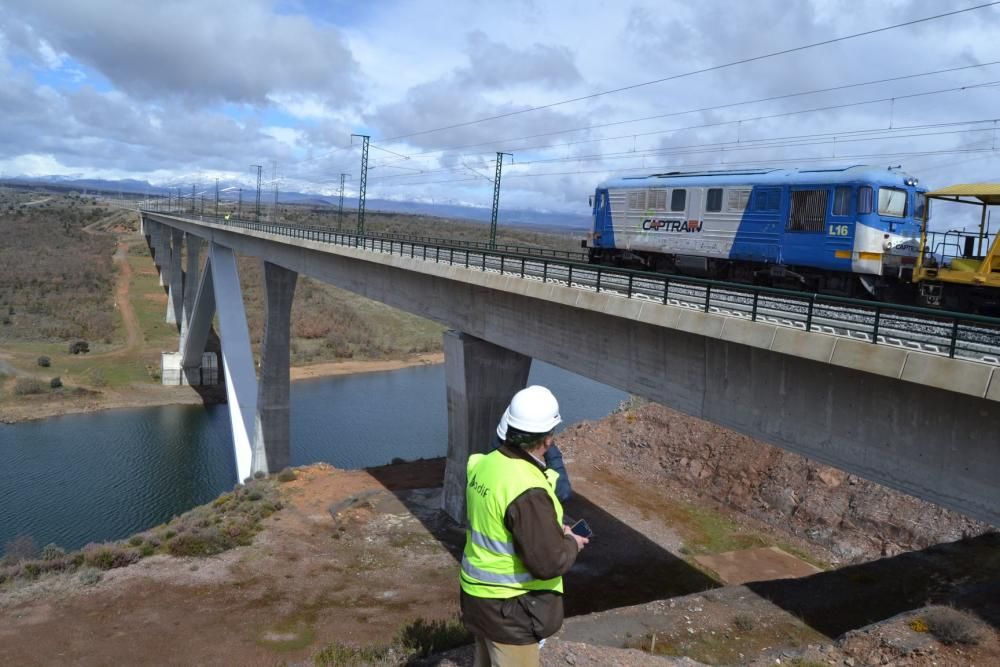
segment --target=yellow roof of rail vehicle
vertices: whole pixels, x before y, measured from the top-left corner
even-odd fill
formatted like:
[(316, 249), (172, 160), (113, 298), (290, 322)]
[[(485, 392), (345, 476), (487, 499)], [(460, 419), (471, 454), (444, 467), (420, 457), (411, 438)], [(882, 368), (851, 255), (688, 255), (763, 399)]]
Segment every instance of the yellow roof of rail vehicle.
[[(986, 225), (986, 211), (989, 206), (1000, 205), (1000, 183), (956, 184), (926, 193), (927, 199), (957, 202), (981, 207), (982, 211), (978, 234), (968, 233), (959, 235), (972, 237), (967, 247), (969, 251), (960, 256), (953, 256), (941, 250), (947, 247), (947, 241), (937, 247), (929, 247), (927, 223), (930, 213), (930, 204), (925, 209), (922, 230), (920, 258), (913, 276), (915, 282), (927, 279), (978, 286), (1000, 287), (1000, 234), (994, 234), (993, 241), (988, 248), (984, 247), (989, 241), (990, 232)], [(936, 251), (942, 255), (940, 265), (934, 255)], [(956, 232), (949, 232), (943, 235), (945, 239)]]

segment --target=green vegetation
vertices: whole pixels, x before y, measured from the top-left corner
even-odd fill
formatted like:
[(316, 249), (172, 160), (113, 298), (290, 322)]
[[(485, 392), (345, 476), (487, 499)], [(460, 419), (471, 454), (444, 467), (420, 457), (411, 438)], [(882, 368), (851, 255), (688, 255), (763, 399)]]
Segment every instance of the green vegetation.
[(429, 621), (419, 618), (401, 629), (395, 640), (387, 644), (370, 647), (354, 647), (338, 642), (331, 643), (314, 656), (315, 665), (326, 667), (352, 667), (360, 665), (400, 665), (441, 652), (472, 643), (473, 637), (457, 618)]
[(211, 504), (198, 507), (162, 525), (134, 536), (126, 541), (89, 545), (78, 551), (67, 553), (54, 544), (46, 546), (39, 558), (37, 547), (29, 536), (21, 536), (6, 544), (6, 555), (0, 562), (0, 585), (9, 585), (19, 581), (31, 581), (48, 574), (81, 571), (81, 582), (84, 577), (82, 569), (89, 568), (97, 572), (126, 566), (157, 553), (165, 553), (177, 556), (207, 556), (217, 554), (237, 546), (250, 544), (261, 527), (262, 520), (281, 508), (276, 478), (253, 481), (219, 497)]

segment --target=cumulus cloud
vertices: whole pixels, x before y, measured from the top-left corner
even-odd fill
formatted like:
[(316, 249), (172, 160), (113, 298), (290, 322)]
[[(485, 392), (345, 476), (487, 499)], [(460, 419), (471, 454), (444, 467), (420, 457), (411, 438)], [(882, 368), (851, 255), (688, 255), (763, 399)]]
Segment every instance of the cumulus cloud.
[[(787, 1), (661, 0), (490, 3), (435, 0), (327, 6), (319, 16), (309, 2), (262, 0), (199, 2), (6, 0), (0, 8), (0, 148), (1, 168), (123, 174), (165, 180), (196, 172), (246, 174), (247, 164), (279, 162), (279, 172), (301, 189), (331, 190), (342, 171), (358, 176), (359, 149), (345, 146), (352, 131), (371, 134), (374, 145), (411, 158), (372, 149), (370, 196), (490, 203), (495, 151), (514, 152), (514, 162), (505, 162), (503, 205), (586, 212), (586, 197), (597, 182), (618, 173), (783, 160), (778, 166), (843, 163), (846, 155), (871, 153), (870, 163), (889, 163), (882, 154), (926, 151), (926, 157), (892, 159), (920, 175), (925, 171), (939, 181), (987, 179), (1000, 161), (996, 153), (962, 152), (992, 146), (994, 131), (987, 125), (933, 129), (934, 136), (899, 136), (901, 128), (997, 117), (998, 86), (916, 97), (912, 93), (1000, 80), (1000, 65), (767, 102), (692, 111), (747, 100), (1000, 59), (993, 51), (1000, 12), (994, 8), (558, 106), (550, 103), (705, 68), (961, 7), (936, 0), (831, 0)], [(807, 110), (880, 98), (888, 101), (820, 111)], [(504, 117), (480, 123), (465, 122), (499, 115)]]
[(338, 30), (334, 26), (315, 24), (305, 16), (277, 14), (262, 0), (220, 0), (209, 5), (193, 0), (165, 3), (147, 3), (128, 0), (92, 0), (70, 3), (53, 0), (8, 0), (3, 11), (4, 32), (17, 38), (11, 42), (45, 59), (55, 49), (100, 72), (117, 87), (140, 100), (155, 100), (170, 96), (197, 101), (221, 101), (261, 104), (273, 93), (319, 93), (330, 99), (356, 100), (357, 65)]

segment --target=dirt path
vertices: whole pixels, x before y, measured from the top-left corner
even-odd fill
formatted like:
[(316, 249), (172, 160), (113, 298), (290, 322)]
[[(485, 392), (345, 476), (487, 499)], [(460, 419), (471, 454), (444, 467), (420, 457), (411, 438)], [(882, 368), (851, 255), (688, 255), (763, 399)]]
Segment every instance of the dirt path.
[(132, 276), (132, 269), (128, 259), (128, 254), (131, 243), (120, 240), (112, 260), (118, 265), (119, 269), (115, 291), (115, 305), (120, 310), (126, 334), (126, 344), (124, 349), (116, 352), (121, 353), (132, 351), (137, 348), (142, 341), (142, 337), (137, 317), (131, 304), (130, 295)]

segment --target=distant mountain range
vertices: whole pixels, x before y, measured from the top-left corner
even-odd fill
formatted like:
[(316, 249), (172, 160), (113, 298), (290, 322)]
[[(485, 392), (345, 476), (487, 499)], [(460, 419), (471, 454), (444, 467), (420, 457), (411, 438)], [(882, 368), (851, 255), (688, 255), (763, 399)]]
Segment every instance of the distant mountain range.
[[(133, 179), (112, 180), (79, 178), (62, 176), (4, 178), (0, 184), (14, 186), (41, 187), (63, 190), (86, 191), (90, 193), (117, 194), (148, 196), (165, 196), (169, 193), (176, 192), (176, 188), (169, 188), (152, 185), (145, 181)], [(365, 207), (370, 210), (450, 218), (481, 222), (488, 222), (491, 217), (491, 208), (449, 203), (415, 202), (368, 198)], [(590, 228), (591, 216), (530, 210), (501, 208), (500, 223), (507, 225), (514, 225), (536, 229), (555, 228), (566, 231), (584, 231)], [(318, 194), (280, 191), (279, 202), (324, 207), (338, 205), (338, 197)], [(244, 202), (251, 201), (253, 190), (240, 183), (220, 183), (220, 189), (244, 187)], [(235, 200), (235, 193), (231, 190), (219, 195), (227, 200)], [(345, 199), (345, 207), (356, 207), (356, 199), (349, 202)], [(273, 196), (265, 191), (261, 197), (269, 202)], [(181, 188), (182, 195), (190, 195), (190, 189)]]

